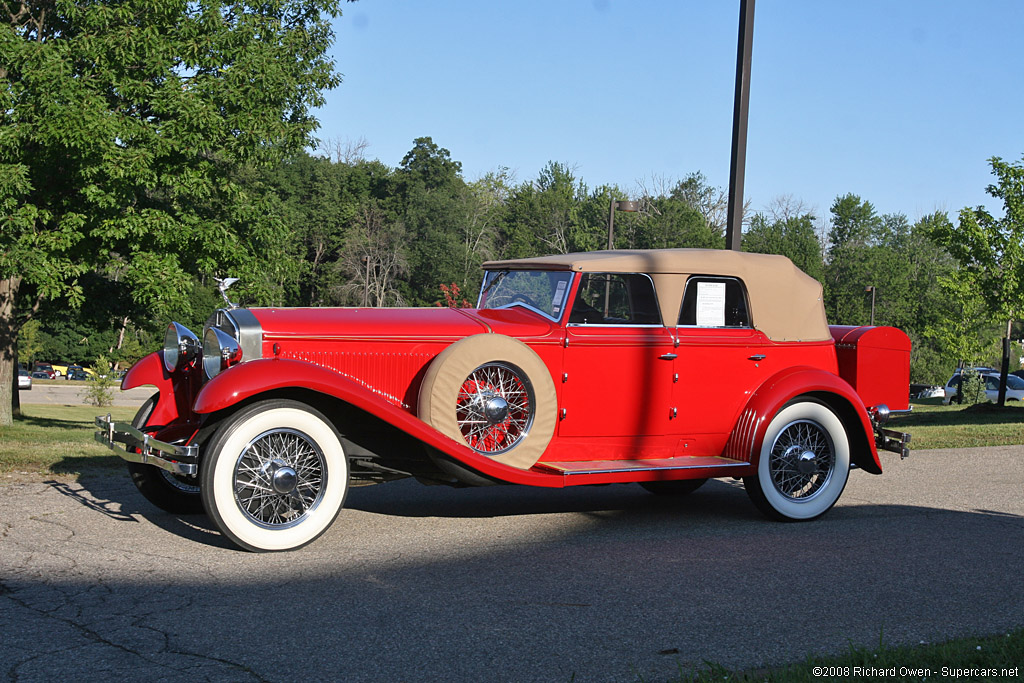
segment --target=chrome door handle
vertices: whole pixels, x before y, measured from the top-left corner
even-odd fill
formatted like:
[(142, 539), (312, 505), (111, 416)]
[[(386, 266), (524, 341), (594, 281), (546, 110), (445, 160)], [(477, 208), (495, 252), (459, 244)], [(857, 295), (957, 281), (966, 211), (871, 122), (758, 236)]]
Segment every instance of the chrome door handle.
[(673, 353), (666, 353), (659, 356), (659, 359), (668, 360), (673, 360), (677, 358), (677, 354)]
[(756, 361), (760, 361), (765, 359), (767, 355), (761, 354), (755, 354), (749, 357), (748, 356), (748, 360)]

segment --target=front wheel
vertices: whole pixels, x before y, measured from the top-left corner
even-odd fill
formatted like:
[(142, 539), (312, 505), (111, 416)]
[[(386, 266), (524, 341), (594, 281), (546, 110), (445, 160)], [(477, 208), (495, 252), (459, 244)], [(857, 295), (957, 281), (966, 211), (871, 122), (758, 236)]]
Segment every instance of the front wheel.
[[(176, 475), (152, 465), (130, 462), (127, 465), (132, 481), (143, 496), (157, 507), (173, 514), (201, 514), (203, 509), (197, 477), (191, 476)], [(159, 394), (155, 394), (145, 401), (132, 421), (132, 427), (143, 430), (159, 398)]]
[(288, 400), (269, 400), (253, 404), (228, 418), (205, 447), (201, 471), (201, 496), (208, 514), (224, 535), (243, 548), (253, 551), (279, 551), (296, 549), (311, 542), (325, 532), (340, 512), (347, 492), (349, 475), (347, 460), (338, 435), (331, 423), (318, 411), (300, 402)]
[(849, 441), (843, 424), (831, 409), (816, 401), (806, 400), (790, 403), (778, 412), (769, 425), (761, 449), (757, 474), (743, 479), (748, 495), (761, 512), (770, 518), (782, 521), (805, 521), (821, 516), (835, 504), (845, 487), (850, 469)]

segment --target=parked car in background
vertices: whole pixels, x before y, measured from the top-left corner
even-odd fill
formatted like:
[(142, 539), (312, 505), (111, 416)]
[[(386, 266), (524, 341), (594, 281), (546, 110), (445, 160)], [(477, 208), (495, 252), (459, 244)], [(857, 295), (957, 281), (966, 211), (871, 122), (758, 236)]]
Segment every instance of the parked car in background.
[(581, 253), (487, 263), (476, 308), (240, 308), (230, 303), (207, 319), (201, 337), (176, 322), (167, 327), (164, 349), (136, 362), (122, 381), (123, 390), (150, 384), (157, 389), (130, 424), (98, 416), (96, 437), (126, 460), (135, 486), (153, 504), (175, 513), (205, 510), (217, 528), (237, 545), (254, 551), (293, 550), (318, 538), (340, 513), (351, 481), (382, 482), (411, 476), (424, 483), (457, 486), (513, 484), (554, 488), (632, 482), (657, 495), (687, 495), (712, 478), (741, 478), (752, 503), (771, 520), (800, 521), (818, 518), (837, 502), (852, 471), (881, 474), (880, 450), (907, 455), (909, 436), (883, 427), (891, 415), (908, 412), (911, 340), (897, 328), (828, 326), (819, 284), (784, 257), (723, 250), (674, 249)]
[(40, 370), (36, 370), (31, 373), (30, 377), (33, 379), (46, 380), (53, 379), (54, 377), (53, 373)]
[(927, 386), (918, 391), (915, 397), (919, 399), (940, 398), (944, 398), (944, 387), (940, 386)]
[(49, 363), (36, 362), (34, 367), (32, 375), (35, 379), (38, 373), (44, 373), (46, 377), (37, 377), (42, 379), (57, 379), (57, 374), (52, 365)]
[[(977, 373), (984, 383), (984, 391), (986, 400), (993, 403), (997, 403), (1000, 383), (1000, 374), (994, 371)], [(1012, 374), (1008, 374), (1005, 401), (1019, 401), (1024, 400), (1024, 379)], [(957, 373), (952, 376), (943, 389), (943, 404), (959, 403), (957, 396), (962, 380), (961, 374)]]
[(19, 390), (31, 390), (32, 386), (32, 378), (27, 370), (23, 369), (19, 369), (18, 376), (18, 384)]
[(67, 379), (79, 381), (88, 379), (90, 375), (86, 369), (79, 365), (70, 365), (67, 369)]

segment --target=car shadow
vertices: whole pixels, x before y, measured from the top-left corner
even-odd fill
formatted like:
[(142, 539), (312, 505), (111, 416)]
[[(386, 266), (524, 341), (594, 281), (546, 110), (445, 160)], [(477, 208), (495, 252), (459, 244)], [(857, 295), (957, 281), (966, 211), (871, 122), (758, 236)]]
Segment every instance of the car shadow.
[(412, 480), (401, 480), (384, 484), (351, 488), (344, 507), (376, 514), (404, 517), (477, 518), (569, 513), (583, 513), (614, 510), (623, 513), (658, 513), (685, 514), (689, 511), (718, 515), (724, 518), (756, 518), (760, 515), (751, 506), (740, 483), (714, 479), (693, 494), (681, 496), (662, 496), (651, 494), (636, 484), (618, 484), (549, 488), (506, 485), (457, 489), (442, 486), (425, 487)]
[(50, 480), (42, 482), (53, 490), (89, 509), (118, 522), (137, 523), (144, 520), (165, 531), (189, 540), (216, 547), (237, 550), (236, 546), (222, 535), (210, 519), (204, 514), (183, 515), (166, 512), (149, 503), (137, 490), (128, 477), (121, 472), (113, 473), (93, 472), (82, 476), (77, 482)]

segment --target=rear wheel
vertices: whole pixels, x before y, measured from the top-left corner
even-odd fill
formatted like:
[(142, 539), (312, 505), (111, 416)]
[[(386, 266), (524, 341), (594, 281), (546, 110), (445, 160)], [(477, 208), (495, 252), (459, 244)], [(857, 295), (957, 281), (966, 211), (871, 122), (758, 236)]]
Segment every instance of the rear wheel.
[(842, 422), (827, 406), (812, 400), (792, 402), (778, 412), (769, 425), (762, 445), (757, 475), (744, 478), (744, 485), (750, 498), (765, 516), (782, 521), (805, 521), (821, 516), (835, 504), (845, 487), (850, 470), (850, 455), (849, 442)]
[[(128, 462), (127, 466), (133, 482), (143, 496), (158, 508), (174, 514), (199, 514), (203, 512), (198, 476), (190, 476), (176, 475), (152, 465)], [(143, 430), (158, 400), (160, 394), (155, 394), (143, 403), (132, 422), (135, 428)]]
[(328, 529), (342, 508), (347, 491), (349, 475), (347, 460), (338, 435), (331, 423), (318, 411), (300, 402), (288, 400), (269, 400), (253, 404), (227, 419), (206, 446), (201, 467), (201, 495), (206, 511), (224, 535), (245, 549), (255, 551), (276, 551), (296, 549), (313, 541)]

